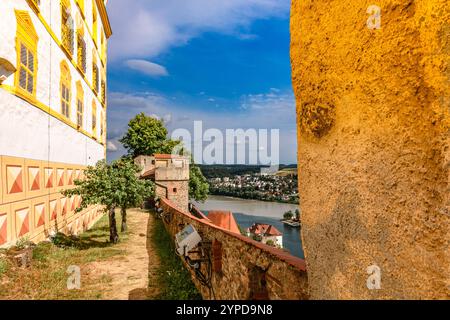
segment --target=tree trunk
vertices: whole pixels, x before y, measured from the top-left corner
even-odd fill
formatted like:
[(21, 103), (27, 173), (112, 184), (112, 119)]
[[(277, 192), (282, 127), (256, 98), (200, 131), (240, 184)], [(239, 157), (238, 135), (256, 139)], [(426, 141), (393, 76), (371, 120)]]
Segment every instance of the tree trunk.
[(126, 209), (127, 208), (123, 207), (121, 209), (122, 222), (121, 227), (121, 232), (126, 232), (127, 230), (127, 214)]
[(115, 214), (115, 207), (111, 207), (109, 210), (109, 217), (110, 235), (110, 242), (114, 244), (118, 243), (119, 237), (117, 229)]

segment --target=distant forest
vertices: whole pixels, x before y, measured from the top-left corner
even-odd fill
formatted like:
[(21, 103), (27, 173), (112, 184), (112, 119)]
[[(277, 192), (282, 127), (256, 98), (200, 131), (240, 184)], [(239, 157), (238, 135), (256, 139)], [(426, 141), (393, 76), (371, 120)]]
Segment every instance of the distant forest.
[[(260, 173), (261, 168), (267, 168), (267, 166), (255, 165), (199, 165), (200, 168), (203, 174), (207, 179), (214, 178), (218, 178), (229, 177), (238, 175), (253, 174)], [(289, 168), (297, 168), (297, 164), (286, 165), (280, 164), (279, 169), (281, 170)]]

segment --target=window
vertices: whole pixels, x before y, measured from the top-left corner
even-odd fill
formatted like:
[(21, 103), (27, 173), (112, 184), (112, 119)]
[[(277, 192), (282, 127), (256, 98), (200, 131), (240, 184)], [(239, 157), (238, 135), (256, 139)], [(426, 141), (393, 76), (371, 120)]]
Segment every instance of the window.
[(61, 82), (60, 88), (61, 86), (61, 112), (63, 116), (69, 119), (70, 119), (70, 112), (71, 90), (71, 77), (70, 70), (68, 64), (64, 61), (62, 61), (60, 66), (61, 74), (61, 78), (60, 82)]
[(74, 46), (74, 21), (70, 13), (70, 2), (67, 0), (61, 0), (61, 14), (62, 18), (61, 23), (61, 39), (63, 47), (71, 56), (73, 54)]
[[(99, 69), (96, 63), (94, 61), (93, 64), (93, 82), (94, 90), (97, 94), (99, 91), (99, 82), (100, 84), (99, 77)], [(95, 51), (93, 51), (93, 59), (95, 56)]]
[(103, 141), (104, 129), (104, 113), (102, 109), (101, 113), (100, 124), (100, 136), (102, 139)]
[(105, 37), (103, 27), (101, 30), (101, 57), (104, 62), (106, 58), (106, 48)]
[(102, 89), (101, 96), (102, 101), (105, 105), (106, 101), (106, 84), (105, 80), (102, 80), (101, 83), (101, 91)]
[(83, 108), (84, 110), (83, 102), (79, 99), (77, 99), (77, 126), (80, 128), (84, 127), (83, 126)]
[(20, 52), (19, 75), (19, 86), (30, 94), (34, 94), (35, 90), (34, 88), (35, 66), (34, 59), (35, 61), (34, 52), (27, 47), (24, 43), (20, 43)]
[(27, 11), (22, 11), (16, 10), (17, 30), (17, 41), (16, 45), (17, 57), (17, 70), (15, 80), (16, 87), (24, 93), (30, 95), (35, 96), (36, 90), (37, 60), (37, 48), (38, 38), (30, 17)]
[(100, 133), (100, 136), (101, 142), (106, 143), (106, 114), (104, 110), (102, 110), (101, 113)]
[(84, 103), (84, 93), (81, 82), (79, 80), (77, 83), (77, 124), (78, 128), (82, 128), (83, 126)]
[(81, 26), (77, 31), (77, 51), (78, 49), (77, 56), (77, 61), (78, 67), (85, 75), (86, 71), (86, 43), (84, 39), (84, 30)]
[(95, 103), (95, 101), (93, 101), (92, 104), (92, 131), (94, 136), (98, 135), (97, 134), (96, 130), (97, 126), (97, 107)]

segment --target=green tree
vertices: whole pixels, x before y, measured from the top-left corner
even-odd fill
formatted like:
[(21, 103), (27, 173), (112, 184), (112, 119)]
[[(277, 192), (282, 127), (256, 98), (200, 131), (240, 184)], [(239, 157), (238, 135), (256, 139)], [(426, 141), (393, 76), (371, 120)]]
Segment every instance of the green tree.
[(276, 246), (273, 240), (267, 240), (265, 244), (269, 246), (276, 247)]
[(66, 196), (78, 195), (82, 197), (82, 201), (78, 211), (91, 205), (103, 205), (109, 216), (110, 242), (117, 243), (119, 239), (116, 222), (115, 211), (116, 208), (125, 208), (140, 201), (145, 197), (150, 197), (153, 193), (153, 188), (150, 182), (139, 180), (137, 176), (138, 169), (137, 166), (132, 166), (127, 160), (118, 160), (109, 165), (103, 160), (98, 162), (95, 166), (89, 166), (85, 171), (85, 179), (75, 181), (75, 188), (68, 190), (62, 192)]
[(126, 196), (121, 197), (119, 205), (121, 209), (122, 222), (121, 227), (121, 232), (127, 231), (127, 209), (140, 206), (146, 198), (150, 197), (154, 192), (154, 187), (152, 182), (147, 180), (144, 181), (137, 178), (137, 174), (142, 170), (130, 158), (123, 158), (116, 161), (111, 164), (113, 170), (117, 173), (119, 193)]
[(295, 212), (295, 218), (296, 220), (300, 220), (300, 213), (299, 209), (296, 209)]
[(294, 215), (292, 211), (288, 211), (284, 213), (283, 218), (286, 220), (290, 220), (292, 219)]
[(206, 179), (203, 175), (200, 168), (191, 160), (190, 169), (189, 192), (189, 197), (192, 199), (203, 202), (207, 199), (209, 192), (209, 185)]
[[(168, 132), (164, 125), (164, 121), (147, 116), (142, 112), (129, 122), (127, 132), (120, 141), (127, 150), (128, 156), (134, 158), (140, 155), (151, 156), (155, 154), (171, 154), (174, 150), (176, 146), (179, 151), (179, 153), (185, 154), (186, 153), (180, 141), (168, 139), (167, 136)], [(189, 189), (189, 197), (198, 201), (202, 201), (206, 200), (209, 192), (209, 185), (200, 168), (194, 162), (191, 157)]]
[(179, 144), (179, 141), (169, 140), (167, 137), (168, 132), (164, 125), (163, 121), (155, 118), (147, 116), (143, 113), (139, 113), (135, 118), (131, 119), (128, 125), (128, 129), (124, 137), (120, 141), (127, 150), (129, 155), (130, 155), (134, 158), (140, 155), (150, 155), (171, 153), (174, 147)]

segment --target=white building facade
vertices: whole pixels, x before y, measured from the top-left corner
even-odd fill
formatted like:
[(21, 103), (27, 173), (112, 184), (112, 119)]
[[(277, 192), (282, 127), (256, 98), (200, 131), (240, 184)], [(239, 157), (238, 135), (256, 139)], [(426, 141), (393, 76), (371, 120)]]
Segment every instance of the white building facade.
[(0, 246), (9, 245), (22, 238), (39, 241), (53, 231), (76, 233), (89, 227), (100, 216), (95, 207), (80, 213), (75, 211), (81, 200), (77, 198), (67, 199), (60, 194), (61, 190), (73, 187), (73, 180), (81, 178), (85, 167), (105, 158), (106, 152), (106, 91), (107, 41), (112, 33), (106, 10), (106, 0), (0, 0), (0, 129)]

